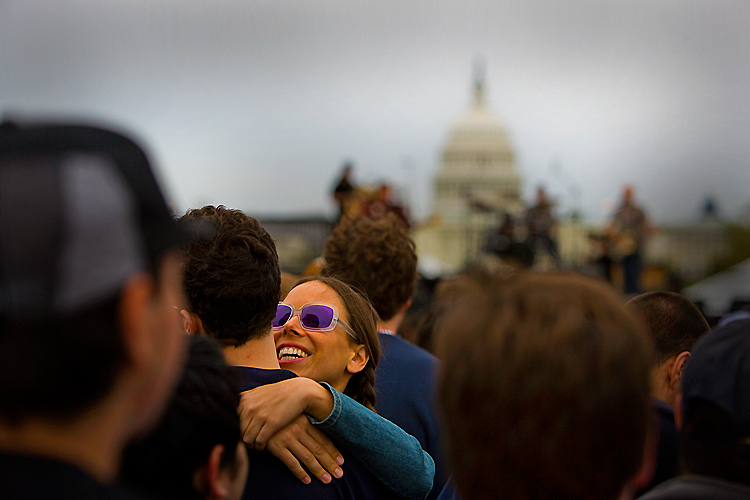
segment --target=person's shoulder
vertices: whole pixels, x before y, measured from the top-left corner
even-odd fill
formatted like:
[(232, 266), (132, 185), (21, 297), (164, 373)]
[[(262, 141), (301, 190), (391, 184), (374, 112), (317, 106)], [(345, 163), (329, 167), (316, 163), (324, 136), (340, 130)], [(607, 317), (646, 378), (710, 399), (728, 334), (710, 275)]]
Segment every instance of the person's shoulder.
[(705, 499), (728, 500), (750, 499), (750, 487), (734, 482), (727, 481), (719, 478), (699, 475), (685, 475), (666, 481), (639, 498), (638, 500), (700, 500)]
[(289, 370), (277, 369), (265, 369), (250, 367), (237, 366), (233, 367), (238, 378), (241, 391), (250, 390), (260, 386), (270, 384), (296, 377), (298, 376)]
[(730, 313), (721, 318), (718, 326), (713, 333), (722, 332), (719, 334), (726, 334), (723, 332), (734, 332), (746, 330), (750, 332), (750, 314), (746, 311), (735, 311), (737, 312)]
[(379, 332), (379, 336), (383, 347), (383, 354), (391, 358), (400, 355), (408, 358), (413, 361), (432, 365), (438, 363), (437, 358), (430, 352), (416, 345), (409, 342), (400, 336)]

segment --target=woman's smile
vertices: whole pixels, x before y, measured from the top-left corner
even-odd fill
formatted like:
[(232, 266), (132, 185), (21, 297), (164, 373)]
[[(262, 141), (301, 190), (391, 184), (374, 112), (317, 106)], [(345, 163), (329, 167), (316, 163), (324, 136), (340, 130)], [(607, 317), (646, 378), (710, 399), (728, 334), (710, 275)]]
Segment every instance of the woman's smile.
[[(294, 314), (286, 323), (282, 330), (274, 331), (279, 367), (291, 370), (298, 375), (329, 383), (338, 390), (343, 391), (352, 375), (348, 369), (349, 363), (357, 351), (358, 346), (354, 343), (339, 322), (333, 330), (325, 331), (307, 330), (300, 322), (300, 314)], [(348, 312), (339, 296), (333, 289), (318, 281), (311, 281), (299, 285), (291, 290), (284, 301), (297, 309), (309, 304), (326, 304), (335, 307), (339, 313), (341, 322), (348, 322)]]

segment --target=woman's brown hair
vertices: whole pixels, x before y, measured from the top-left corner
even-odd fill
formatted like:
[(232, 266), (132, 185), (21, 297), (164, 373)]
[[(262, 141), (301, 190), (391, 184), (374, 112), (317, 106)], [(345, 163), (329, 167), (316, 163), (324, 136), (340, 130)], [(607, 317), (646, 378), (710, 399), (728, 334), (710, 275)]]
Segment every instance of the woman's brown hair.
[(381, 351), (377, 329), (377, 314), (365, 295), (358, 292), (338, 279), (330, 277), (306, 277), (297, 282), (293, 288), (301, 284), (314, 281), (320, 282), (333, 290), (340, 298), (346, 310), (348, 317), (347, 323), (355, 333), (356, 340), (349, 338), (350, 342), (356, 342), (363, 345), (369, 358), (365, 368), (351, 377), (343, 393), (361, 404), (374, 411), (376, 396), (374, 387), (375, 381), (375, 369), (379, 360)]

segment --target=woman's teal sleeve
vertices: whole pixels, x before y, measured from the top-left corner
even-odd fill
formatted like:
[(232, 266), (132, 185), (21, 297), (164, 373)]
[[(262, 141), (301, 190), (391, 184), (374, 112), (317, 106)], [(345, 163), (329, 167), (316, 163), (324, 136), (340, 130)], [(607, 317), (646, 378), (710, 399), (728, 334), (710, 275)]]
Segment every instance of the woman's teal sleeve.
[(309, 417), (314, 425), (324, 431), (336, 443), (352, 454), (374, 474), (381, 482), (395, 493), (405, 498), (423, 500), (432, 489), (435, 470), (434, 462), (431, 456), (422, 449), (417, 439), (405, 432), (401, 428), (350, 398), (334, 389), (328, 383), (321, 383), (332, 393), (334, 400), (333, 412), (322, 422)]

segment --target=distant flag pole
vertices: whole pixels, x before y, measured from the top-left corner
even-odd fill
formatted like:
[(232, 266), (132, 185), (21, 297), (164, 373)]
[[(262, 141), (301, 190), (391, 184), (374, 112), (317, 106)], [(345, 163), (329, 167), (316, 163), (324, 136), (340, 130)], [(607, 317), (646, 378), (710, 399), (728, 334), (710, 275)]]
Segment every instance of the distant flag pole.
[(483, 58), (479, 57), (474, 60), (474, 91), (475, 107), (483, 107), (484, 103), (484, 91), (485, 69), (485, 62)]

